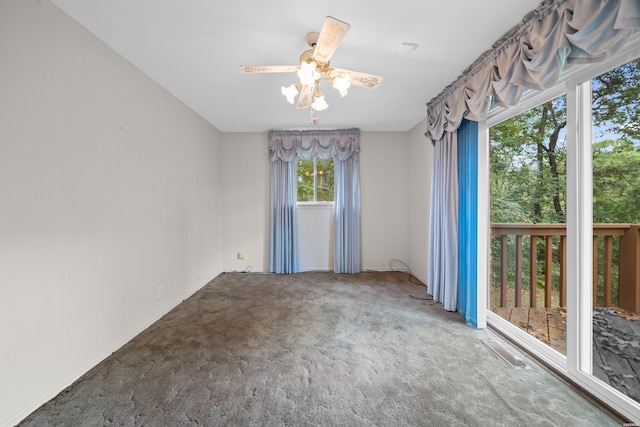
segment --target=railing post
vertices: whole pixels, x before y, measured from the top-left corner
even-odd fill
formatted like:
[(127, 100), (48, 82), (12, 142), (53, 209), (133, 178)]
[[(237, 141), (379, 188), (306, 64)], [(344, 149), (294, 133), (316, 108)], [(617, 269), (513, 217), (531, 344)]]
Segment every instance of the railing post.
[(530, 307), (535, 308), (537, 304), (537, 236), (531, 234), (530, 239), (530, 253), (529, 257), (530, 263), (530, 277), (529, 281), (530, 285)]
[(560, 236), (559, 254), (560, 264), (560, 272), (559, 274), (560, 278), (560, 282), (559, 305), (561, 307), (566, 307), (566, 264), (567, 260), (566, 251), (566, 236)]
[(545, 307), (551, 307), (552, 282), (553, 258), (553, 236), (545, 236), (545, 255), (544, 278), (544, 284), (545, 288), (544, 295)]
[(603, 303), (604, 307), (612, 307), (612, 280), (613, 258), (613, 236), (605, 236), (604, 244), (603, 281), (604, 282), (603, 289)]
[(624, 309), (636, 313), (640, 313), (640, 225), (633, 225), (626, 230), (624, 235), (620, 237), (619, 258), (619, 306)]
[(521, 307), (522, 281), (522, 266), (523, 262), (522, 255), (522, 235), (516, 235), (516, 256), (515, 271), (516, 269), (515, 278), (515, 307)]
[(594, 234), (593, 238), (592, 251), (592, 285), (593, 301), (592, 303), (593, 307), (599, 307), (598, 302), (597, 294), (598, 282), (598, 236)]
[(507, 307), (507, 286), (508, 262), (507, 239), (507, 235), (500, 235), (501, 251), (501, 261), (500, 280), (501, 284), (500, 297), (500, 307)]

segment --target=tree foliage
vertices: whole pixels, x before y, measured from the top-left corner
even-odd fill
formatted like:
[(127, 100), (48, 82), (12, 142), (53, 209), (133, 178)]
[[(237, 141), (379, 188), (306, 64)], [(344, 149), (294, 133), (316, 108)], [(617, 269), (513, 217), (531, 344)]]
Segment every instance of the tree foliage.
[(640, 223), (640, 147), (634, 144), (630, 139), (621, 138), (614, 140), (606, 140), (594, 143), (593, 168), (593, 203), (594, 207), (593, 214), (593, 223), (605, 223), (609, 222), (624, 223)]
[[(562, 96), (531, 109), (491, 128), (491, 166), (492, 222), (554, 223), (566, 221), (566, 147), (565, 143), (566, 125), (566, 99)], [(640, 60), (636, 60), (603, 74), (592, 80), (592, 117), (594, 133), (593, 159), (594, 201), (594, 222), (625, 222), (640, 223)]]
[[(299, 202), (328, 201), (334, 201), (334, 160), (332, 158), (325, 161), (312, 159), (308, 160), (302, 160), (298, 159), (297, 168), (297, 199)], [(315, 185), (316, 191), (314, 201), (314, 187)]]
[(334, 161), (332, 157), (329, 160), (323, 161), (318, 160), (316, 168), (317, 175), (316, 176), (316, 201), (324, 202), (326, 201), (334, 201)]
[(598, 139), (608, 132), (615, 132), (637, 143), (640, 139), (640, 81), (640, 59), (637, 59), (603, 74), (592, 80), (592, 113), (594, 124), (600, 128), (594, 136)]
[(313, 159), (309, 160), (303, 160), (297, 159), (297, 201), (301, 201), (305, 202), (314, 201), (314, 166)]

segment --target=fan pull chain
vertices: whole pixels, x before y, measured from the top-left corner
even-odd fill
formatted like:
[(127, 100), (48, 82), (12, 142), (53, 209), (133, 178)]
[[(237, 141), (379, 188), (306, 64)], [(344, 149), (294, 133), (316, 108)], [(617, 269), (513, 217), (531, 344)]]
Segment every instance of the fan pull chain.
[[(317, 116), (317, 111), (313, 108), (312, 104), (309, 108), (310, 110), (310, 119), (311, 123), (315, 125), (317, 124), (319, 120)], [(316, 96), (315, 95), (318, 89), (318, 83), (317, 80), (314, 86), (312, 98)]]

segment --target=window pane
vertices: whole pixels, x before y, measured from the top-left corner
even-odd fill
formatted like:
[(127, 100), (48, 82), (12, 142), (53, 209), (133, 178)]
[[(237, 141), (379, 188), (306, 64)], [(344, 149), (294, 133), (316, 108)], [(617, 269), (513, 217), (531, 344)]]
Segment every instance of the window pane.
[(640, 305), (636, 296), (640, 290), (640, 283), (637, 278), (639, 266), (636, 262), (640, 242), (640, 60), (635, 60), (592, 79), (593, 167), (593, 223), (594, 228), (593, 311), (592, 323), (593, 331), (593, 361), (592, 372), (600, 380), (637, 401), (640, 401), (640, 348), (637, 343), (640, 337)]
[(537, 106), (495, 126), (490, 129), (492, 246), (491, 253), (491, 277), (489, 293), (491, 310), (561, 353), (566, 354), (566, 278), (564, 265), (566, 248), (565, 234), (566, 186), (566, 106), (565, 97), (561, 96)]
[(314, 201), (314, 159), (309, 160), (298, 160), (297, 169), (297, 201), (302, 202), (310, 202)]
[(332, 158), (326, 161), (317, 161), (316, 172), (317, 170), (316, 182), (317, 190), (316, 201), (323, 202), (334, 200), (334, 160)]

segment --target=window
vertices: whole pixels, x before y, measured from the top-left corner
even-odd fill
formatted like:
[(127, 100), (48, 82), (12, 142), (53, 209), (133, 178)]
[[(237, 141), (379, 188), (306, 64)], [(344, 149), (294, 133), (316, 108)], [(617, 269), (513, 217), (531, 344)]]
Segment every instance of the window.
[(491, 311), (499, 315), (562, 354), (566, 354), (566, 288), (564, 269), (566, 217), (566, 96), (561, 95), (529, 109), (502, 122), (490, 127), (490, 177), (492, 238), (491, 261), (491, 277), (489, 291)]
[(305, 160), (297, 159), (297, 202), (334, 202), (334, 160), (331, 158), (325, 161), (315, 159)]

